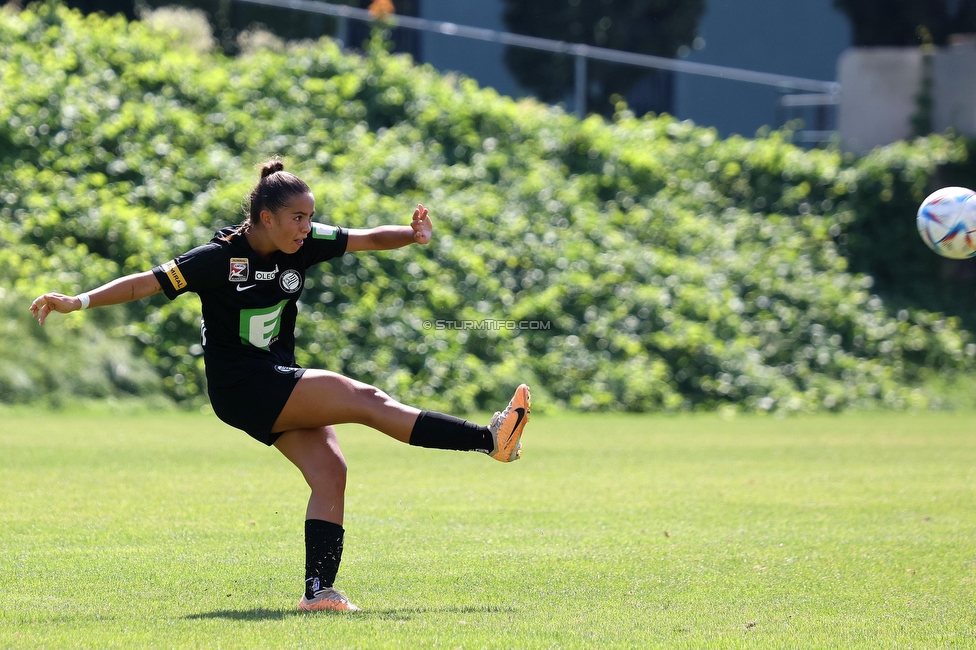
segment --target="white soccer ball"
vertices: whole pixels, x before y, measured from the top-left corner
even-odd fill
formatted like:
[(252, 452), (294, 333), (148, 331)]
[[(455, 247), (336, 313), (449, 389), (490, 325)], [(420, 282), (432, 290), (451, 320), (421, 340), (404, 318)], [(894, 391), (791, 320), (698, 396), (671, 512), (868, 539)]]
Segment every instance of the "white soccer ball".
[(933, 251), (945, 257), (955, 259), (964, 259), (976, 256), (976, 191), (961, 187), (946, 187), (933, 193), (922, 202), (917, 214), (917, 228), (923, 240)]

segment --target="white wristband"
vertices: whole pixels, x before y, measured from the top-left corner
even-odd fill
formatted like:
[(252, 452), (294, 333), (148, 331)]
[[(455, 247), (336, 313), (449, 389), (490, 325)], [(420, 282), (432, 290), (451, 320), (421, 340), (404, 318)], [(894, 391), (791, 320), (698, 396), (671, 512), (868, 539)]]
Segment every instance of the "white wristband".
[(80, 309), (83, 310), (88, 308), (90, 303), (90, 297), (88, 293), (83, 293), (78, 296), (81, 302), (81, 305)]

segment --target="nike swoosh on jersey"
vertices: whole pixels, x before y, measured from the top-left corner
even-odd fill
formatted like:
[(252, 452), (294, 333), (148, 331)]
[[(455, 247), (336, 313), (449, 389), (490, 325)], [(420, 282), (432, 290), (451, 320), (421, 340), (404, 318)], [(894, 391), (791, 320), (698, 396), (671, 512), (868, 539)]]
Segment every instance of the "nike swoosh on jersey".
[(256, 284), (252, 284), (252, 285), (245, 286), (239, 285), (236, 286), (236, 290), (239, 292), (245, 291), (256, 286)]

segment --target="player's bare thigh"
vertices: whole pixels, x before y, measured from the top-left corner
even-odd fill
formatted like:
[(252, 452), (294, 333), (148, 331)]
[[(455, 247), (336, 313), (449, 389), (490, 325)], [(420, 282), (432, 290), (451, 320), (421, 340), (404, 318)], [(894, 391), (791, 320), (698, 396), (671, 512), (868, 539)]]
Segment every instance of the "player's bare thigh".
[(407, 443), (420, 410), (397, 402), (375, 387), (329, 371), (309, 369), (300, 378), (273, 427), (275, 432), (347, 423), (358, 423), (367, 425), (403, 442)]

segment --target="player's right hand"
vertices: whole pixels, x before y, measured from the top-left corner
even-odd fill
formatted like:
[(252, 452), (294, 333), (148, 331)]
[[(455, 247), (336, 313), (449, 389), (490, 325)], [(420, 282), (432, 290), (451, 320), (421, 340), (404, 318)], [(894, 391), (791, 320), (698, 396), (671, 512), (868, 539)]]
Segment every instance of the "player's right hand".
[(429, 217), (428, 210), (422, 204), (418, 204), (412, 219), (411, 226), (414, 232), (414, 238), (417, 243), (425, 245), (430, 242), (432, 235), (432, 223)]
[(40, 325), (42, 325), (49, 314), (53, 311), (61, 313), (69, 313), (81, 308), (81, 300), (76, 297), (68, 296), (58, 293), (47, 293), (36, 298), (31, 304), (30, 309), (34, 318), (38, 319)]

